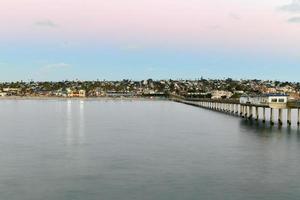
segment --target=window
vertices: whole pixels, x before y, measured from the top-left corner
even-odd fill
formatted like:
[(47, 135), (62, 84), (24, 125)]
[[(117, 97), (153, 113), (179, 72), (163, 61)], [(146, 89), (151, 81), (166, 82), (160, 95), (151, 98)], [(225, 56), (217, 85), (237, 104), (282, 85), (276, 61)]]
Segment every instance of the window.
[(279, 98), (279, 100), (277, 100), (281, 103), (284, 103), (285, 101), (285, 99), (283, 98)]
[(273, 103), (277, 103), (277, 98), (272, 98), (271, 101)]

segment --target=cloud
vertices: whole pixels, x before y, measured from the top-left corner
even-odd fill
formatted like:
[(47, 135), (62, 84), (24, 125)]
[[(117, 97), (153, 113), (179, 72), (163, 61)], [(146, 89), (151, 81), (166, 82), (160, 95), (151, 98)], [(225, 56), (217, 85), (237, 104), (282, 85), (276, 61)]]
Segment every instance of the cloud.
[(71, 65), (66, 63), (62, 63), (64, 62), (61, 63), (49, 64), (42, 67), (41, 70), (43, 72), (48, 72), (54, 70), (67, 69), (71, 67)]
[(279, 6), (279, 10), (288, 12), (297, 13), (299, 12), (300, 14), (300, 0), (294, 0), (289, 4), (284, 5), (280, 7)]
[(287, 20), (289, 21), (287, 22), (292, 23), (300, 23), (300, 17), (293, 17)]
[(232, 19), (236, 20), (240, 20), (242, 18), (237, 14), (233, 13), (229, 13), (229, 15), (228, 16)]
[(52, 21), (50, 20), (40, 20), (42, 21), (38, 21), (34, 23), (35, 26), (42, 27), (46, 27), (53, 28), (58, 27), (58, 25)]
[(61, 62), (62, 63), (57, 63), (45, 65), (38, 69), (35, 74), (38, 77), (47, 77), (52, 74), (62, 73), (71, 68), (72, 66), (69, 64)]

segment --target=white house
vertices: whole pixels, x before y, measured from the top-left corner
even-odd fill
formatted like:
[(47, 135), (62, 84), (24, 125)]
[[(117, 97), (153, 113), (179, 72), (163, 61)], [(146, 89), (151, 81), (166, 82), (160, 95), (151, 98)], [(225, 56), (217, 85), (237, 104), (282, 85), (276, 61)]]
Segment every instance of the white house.
[(7, 93), (5, 92), (0, 92), (0, 97), (8, 96), (7, 95)]
[(211, 98), (211, 99), (215, 99), (230, 98), (233, 94), (234, 93), (227, 91), (219, 90), (215, 90), (211, 92), (212, 97)]

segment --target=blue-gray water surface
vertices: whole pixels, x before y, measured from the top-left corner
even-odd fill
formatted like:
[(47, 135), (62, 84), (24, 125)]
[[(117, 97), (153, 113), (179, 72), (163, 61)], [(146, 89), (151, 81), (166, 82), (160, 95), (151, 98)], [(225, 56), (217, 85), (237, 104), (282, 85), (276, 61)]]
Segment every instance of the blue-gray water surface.
[(248, 122), (236, 117), (178, 103), (165, 101), (95, 100), (0, 100), (0, 200), (141, 200), (238, 200), (263, 199), (267, 200), (300, 199), (300, 132), (297, 127), (277, 129)]

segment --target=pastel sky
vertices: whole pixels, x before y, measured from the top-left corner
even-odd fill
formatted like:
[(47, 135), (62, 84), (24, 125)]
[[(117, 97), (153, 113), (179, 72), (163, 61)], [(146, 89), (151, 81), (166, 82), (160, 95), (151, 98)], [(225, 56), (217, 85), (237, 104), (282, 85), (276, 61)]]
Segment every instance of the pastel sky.
[(27, 80), (56, 80), (75, 79), (86, 80), (107, 79), (111, 80), (124, 78), (138, 80), (148, 78), (158, 79), (173, 78), (193, 79), (202, 77), (211, 78), (252, 78), (280, 80), (300, 81), (300, 0), (0, 0), (0, 81)]

